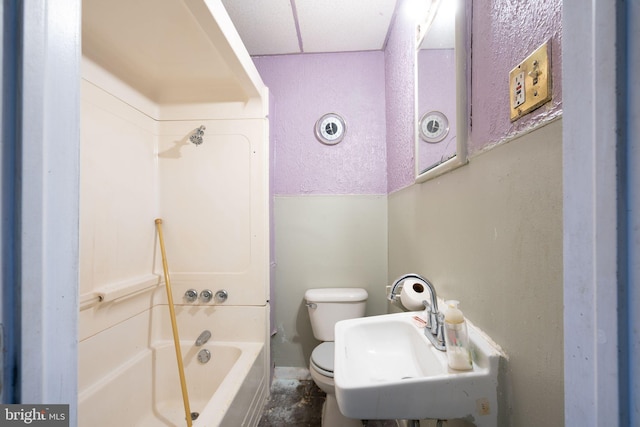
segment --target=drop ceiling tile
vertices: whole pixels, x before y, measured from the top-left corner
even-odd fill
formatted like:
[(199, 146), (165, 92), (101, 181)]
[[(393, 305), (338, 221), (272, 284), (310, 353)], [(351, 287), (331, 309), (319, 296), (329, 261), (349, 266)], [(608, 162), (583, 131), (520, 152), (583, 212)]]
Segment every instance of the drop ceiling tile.
[(227, 11), (250, 55), (254, 56), (280, 54), (300, 53), (296, 27), (290, 0), (221, 0)]
[(393, 16), (397, 0), (295, 0), (304, 52), (331, 52), (373, 50), (379, 50), (383, 49), (389, 26)]

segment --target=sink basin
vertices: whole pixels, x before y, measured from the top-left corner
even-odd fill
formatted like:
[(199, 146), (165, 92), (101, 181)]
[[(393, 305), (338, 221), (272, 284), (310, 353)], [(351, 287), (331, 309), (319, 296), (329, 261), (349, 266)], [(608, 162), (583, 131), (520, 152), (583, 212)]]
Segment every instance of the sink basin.
[(361, 419), (465, 419), (481, 427), (497, 425), (498, 413), (499, 366), (502, 353), (485, 335), (469, 324), (469, 336), (472, 349), (473, 369), (469, 371), (456, 371), (448, 367), (446, 353), (435, 349), (424, 335), (424, 328), (413, 318), (417, 313), (409, 312), (352, 319), (338, 322), (335, 329), (335, 358), (334, 375), (336, 396), (340, 410), (347, 417)]

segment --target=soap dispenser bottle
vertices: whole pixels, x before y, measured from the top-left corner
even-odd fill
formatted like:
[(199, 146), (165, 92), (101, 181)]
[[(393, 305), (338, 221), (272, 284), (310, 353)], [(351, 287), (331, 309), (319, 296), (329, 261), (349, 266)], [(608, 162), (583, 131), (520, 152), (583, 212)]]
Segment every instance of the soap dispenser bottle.
[(449, 368), (457, 370), (472, 370), (472, 362), (467, 327), (462, 311), (458, 307), (459, 302), (454, 300), (446, 301), (447, 308), (445, 312), (445, 321), (444, 325), (445, 333), (445, 342)]

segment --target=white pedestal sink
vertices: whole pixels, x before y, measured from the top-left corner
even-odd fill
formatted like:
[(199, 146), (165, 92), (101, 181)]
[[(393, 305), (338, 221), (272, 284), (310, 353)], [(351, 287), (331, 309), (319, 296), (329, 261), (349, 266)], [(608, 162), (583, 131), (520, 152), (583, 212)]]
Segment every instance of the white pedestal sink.
[(424, 330), (413, 318), (417, 313), (409, 312), (353, 319), (337, 322), (335, 332), (335, 360), (334, 375), (336, 396), (340, 410), (347, 417), (361, 419), (465, 419), (480, 427), (496, 427), (498, 422), (499, 364), (503, 355), (495, 345), (473, 326), (469, 324), (469, 335), (473, 356), (473, 371), (456, 371), (448, 368), (446, 353), (435, 349), (424, 335)]

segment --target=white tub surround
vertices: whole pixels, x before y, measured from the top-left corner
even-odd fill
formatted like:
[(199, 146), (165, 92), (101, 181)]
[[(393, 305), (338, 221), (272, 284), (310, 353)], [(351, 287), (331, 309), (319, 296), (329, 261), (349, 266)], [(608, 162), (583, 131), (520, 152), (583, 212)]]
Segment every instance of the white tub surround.
[[(111, 408), (138, 402), (131, 417), (142, 425), (172, 418), (159, 407), (171, 407), (169, 395), (180, 401), (180, 385), (160, 396), (155, 390), (161, 380), (154, 372), (178, 376), (175, 356), (159, 365), (159, 348), (170, 342), (169, 321), (160, 254), (153, 220), (161, 217), (179, 330), (189, 389), (195, 387), (192, 409), (201, 413), (200, 425), (257, 425), (260, 409), (268, 393), (269, 358), (268, 321), (269, 317), (268, 110), (267, 91), (219, 0), (179, 0), (138, 2), (83, 0), (83, 54), (81, 90), (80, 310), (79, 325), (79, 419), (85, 420), (101, 413), (96, 402)], [(191, 363), (193, 342), (204, 329), (212, 331), (211, 346), (240, 349), (236, 363), (193, 374)], [(188, 289), (229, 292), (226, 301), (187, 302), (182, 298)], [(220, 385), (202, 393), (197, 384), (189, 385), (189, 377), (220, 378)], [(131, 394), (127, 388), (136, 386), (135, 397), (115, 406), (114, 396)], [(97, 415), (90, 425), (124, 425)], [(190, 137), (203, 126), (202, 144), (193, 144)], [(217, 403), (212, 411), (202, 399)]]

